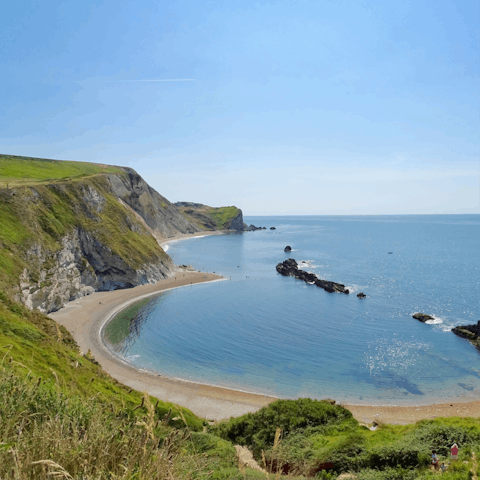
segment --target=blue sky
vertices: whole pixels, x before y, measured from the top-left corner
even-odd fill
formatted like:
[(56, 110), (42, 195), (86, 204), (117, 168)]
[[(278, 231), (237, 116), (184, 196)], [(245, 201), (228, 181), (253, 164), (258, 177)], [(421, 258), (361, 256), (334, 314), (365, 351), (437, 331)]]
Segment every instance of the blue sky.
[(479, 158), (480, 123), (479, 90), (479, 29), (480, 7), (477, 0), (443, 1), (328, 0), (230, 1), (18, 1), (2, 5), (1, 54), (0, 153), (124, 165), (134, 167), (152, 186), (171, 201), (195, 201), (215, 206), (236, 204), (246, 215), (279, 214), (381, 214), (480, 213)]

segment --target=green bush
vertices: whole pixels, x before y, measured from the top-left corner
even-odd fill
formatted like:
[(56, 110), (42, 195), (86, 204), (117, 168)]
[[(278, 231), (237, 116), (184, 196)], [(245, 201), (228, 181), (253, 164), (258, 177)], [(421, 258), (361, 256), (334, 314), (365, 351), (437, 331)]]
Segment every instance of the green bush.
[(215, 432), (218, 436), (249, 447), (258, 455), (262, 449), (266, 450), (273, 446), (276, 431), (278, 427), (282, 429), (283, 438), (296, 431), (310, 427), (325, 425), (340, 424), (346, 421), (356, 423), (350, 411), (340, 406), (332, 405), (327, 402), (303, 398), (295, 400), (278, 400), (254, 413), (250, 413), (221, 424), (215, 428)]
[(418, 423), (418, 427), (412, 434), (415, 440), (431, 450), (435, 449), (440, 455), (449, 456), (451, 447), (455, 442), (461, 448), (470, 444), (480, 444), (480, 429), (473, 426), (468, 427), (462, 426), (442, 424), (434, 421), (423, 421)]
[(417, 443), (413, 443), (408, 439), (402, 439), (391, 445), (384, 445), (376, 446), (366, 451), (363, 456), (362, 463), (363, 468), (370, 468), (383, 470), (389, 468), (394, 468), (411, 469), (426, 466), (430, 463), (430, 459), (428, 449)]
[(366, 469), (361, 471), (357, 473), (358, 480), (413, 480), (417, 479), (417, 472), (412, 470), (408, 470), (399, 468), (387, 468), (381, 471), (380, 470)]

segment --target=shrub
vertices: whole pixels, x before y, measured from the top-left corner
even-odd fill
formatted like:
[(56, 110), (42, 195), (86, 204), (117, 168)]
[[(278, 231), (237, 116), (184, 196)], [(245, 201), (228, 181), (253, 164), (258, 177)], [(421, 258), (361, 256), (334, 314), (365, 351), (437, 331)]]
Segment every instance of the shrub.
[(370, 469), (366, 469), (358, 472), (357, 476), (358, 480), (414, 480), (418, 478), (416, 472), (412, 470), (388, 468), (382, 471)]
[(340, 406), (332, 405), (327, 402), (303, 398), (295, 400), (278, 400), (254, 413), (250, 413), (221, 424), (215, 428), (215, 432), (221, 437), (252, 448), (255, 454), (259, 454), (262, 449), (267, 450), (273, 445), (276, 431), (278, 427), (282, 429), (282, 434), (284, 438), (293, 432), (310, 427), (325, 425), (338, 424), (347, 421), (356, 423), (350, 411)]
[(418, 428), (412, 433), (415, 441), (422, 444), (429, 449), (435, 449), (441, 455), (445, 456), (449, 455), (451, 446), (455, 443), (460, 447), (470, 444), (480, 444), (480, 433), (479, 428), (454, 425), (443, 424), (432, 421), (424, 421), (418, 423)]

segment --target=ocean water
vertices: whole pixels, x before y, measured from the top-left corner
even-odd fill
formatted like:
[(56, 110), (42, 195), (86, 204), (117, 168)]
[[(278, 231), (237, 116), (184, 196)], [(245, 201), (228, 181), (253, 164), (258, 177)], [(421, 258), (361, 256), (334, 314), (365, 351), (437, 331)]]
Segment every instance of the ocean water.
[[(205, 237), (170, 243), (168, 252), (177, 264), (189, 264), (200, 270), (223, 274), (225, 281), (182, 288), (163, 293), (136, 308), (127, 323), (114, 319), (108, 329), (118, 328), (116, 343), (111, 345), (116, 354), (138, 367), (155, 371), (163, 375), (286, 398), (334, 398), (339, 401), (361, 404), (424, 404), (446, 400), (467, 400), (480, 396), (480, 354), (473, 346), (449, 331), (456, 325), (476, 323), (480, 318), (480, 215), (416, 216), (320, 216), (246, 217), (244, 221), (269, 229), (247, 233)], [(350, 295), (331, 293), (293, 278), (277, 275), (275, 265), (290, 257), (296, 259), (304, 270), (313, 272), (321, 278), (345, 284), (351, 291)], [(434, 315), (435, 320), (424, 324), (411, 317), (416, 311)], [(364, 300), (355, 296), (361, 290), (368, 296)], [(285, 245), (291, 245), (292, 252), (284, 253)]]

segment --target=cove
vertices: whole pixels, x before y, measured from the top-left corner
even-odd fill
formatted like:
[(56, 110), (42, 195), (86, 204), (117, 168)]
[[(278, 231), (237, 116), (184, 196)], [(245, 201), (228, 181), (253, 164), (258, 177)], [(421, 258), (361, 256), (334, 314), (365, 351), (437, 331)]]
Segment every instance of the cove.
[[(117, 355), (138, 367), (156, 371), (163, 375), (286, 398), (308, 397), (317, 398), (331, 397), (343, 402), (373, 404), (427, 404), (447, 399), (470, 400), (480, 395), (480, 355), (469, 343), (449, 332), (456, 325), (472, 323), (479, 318), (478, 243), (480, 236), (480, 215), (439, 215), (435, 216), (310, 217), (268, 217), (246, 218), (247, 223), (266, 226), (267, 230), (234, 235), (212, 236), (170, 243), (168, 252), (176, 263), (189, 264), (200, 270), (223, 274), (229, 281), (194, 286), (162, 293), (116, 318), (107, 326), (106, 335)], [(349, 295), (330, 293), (292, 278), (278, 276), (274, 266), (287, 258), (293, 258), (321, 278), (345, 284), (353, 292)], [(410, 317), (416, 310), (435, 316), (433, 323), (423, 324)], [(368, 297), (360, 300), (354, 295), (361, 290)], [(285, 245), (292, 245), (292, 252), (284, 253)]]

